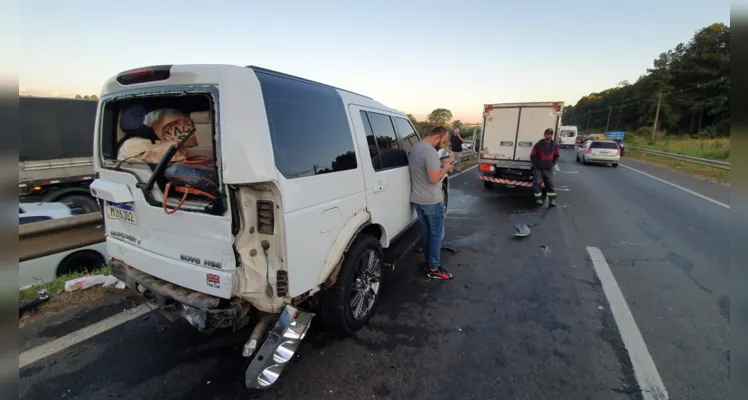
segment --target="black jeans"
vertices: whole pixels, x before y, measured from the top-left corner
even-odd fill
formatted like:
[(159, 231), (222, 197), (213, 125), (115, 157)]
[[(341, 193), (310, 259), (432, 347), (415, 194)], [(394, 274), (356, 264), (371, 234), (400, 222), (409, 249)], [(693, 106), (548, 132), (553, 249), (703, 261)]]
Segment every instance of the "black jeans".
[(543, 189), (541, 185), (544, 185), (546, 194), (550, 198), (554, 198), (557, 196), (553, 182), (553, 169), (541, 169), (535, 168), (533, 174), (533, 189), (536, 200), (541, 198)]

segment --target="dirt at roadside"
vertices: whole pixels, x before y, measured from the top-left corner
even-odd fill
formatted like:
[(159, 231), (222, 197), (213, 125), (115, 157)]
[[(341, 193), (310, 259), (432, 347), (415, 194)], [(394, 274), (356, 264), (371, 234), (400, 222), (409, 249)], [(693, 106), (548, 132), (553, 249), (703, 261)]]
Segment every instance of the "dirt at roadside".
[(95, 307), (103, 302), (109, 297), (121, 298), (125, 291), (111, 287), (95, 286), (86, 289), (69, 292), (63, 292), (56, 294), (50, 294), (50, 300), (42, 304), (37, 308), (28, 312), (19, 318), (19, 328), (22, 328), (29, 324), (36, 323), (54, 316), (67, 313), (77, 313)]

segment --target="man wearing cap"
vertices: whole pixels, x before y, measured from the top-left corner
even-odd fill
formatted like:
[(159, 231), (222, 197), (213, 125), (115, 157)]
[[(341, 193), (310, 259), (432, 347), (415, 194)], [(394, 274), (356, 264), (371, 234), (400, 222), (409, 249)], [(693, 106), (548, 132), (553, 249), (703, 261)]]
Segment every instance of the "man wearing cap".
[(556, 195), (553, 183), (553, 169), (556, 164), (560, 154), (559, 148), (553, 139), (554, 131), (550, 128), (545, 130), (544, 137), (536, 143), (531, 152), (531, 160), (534, 168), (533, 177), (533, 189), (537, 205), (543, 205), (541, 185), (544, 185), (546, 193), (549, 199), (549, 206), (552, 207), (556, 206)]

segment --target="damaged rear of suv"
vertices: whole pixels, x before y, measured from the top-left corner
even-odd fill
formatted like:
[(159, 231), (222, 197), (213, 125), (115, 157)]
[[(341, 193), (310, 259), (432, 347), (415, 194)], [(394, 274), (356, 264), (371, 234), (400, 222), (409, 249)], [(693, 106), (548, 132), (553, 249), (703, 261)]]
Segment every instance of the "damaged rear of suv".
[(154, 66), (124, 72), (104, 83), (98, 111), (95, 142), (95, 166), (98, 176), (90, 188), (105, 215), (108, 251), (114, 275), (157, 305), (170, 319), (184, 318), (203, 332), (221, 328), (246, 329), (248, 334), (242, 354), (247, 359), (244, 382), (248, 388), (267, 388), (274, 384), (302, 341), (315, 313), (322, 314), (328, 326), (340, 333), (354, 333), (371, 318), (381, 291), (385, 249), (416, 220), (409, 202), (410, 183), (407, 162), (407, 150), (420, 139), (406, 115), (359, 94), (261, 68), (217, 65)]

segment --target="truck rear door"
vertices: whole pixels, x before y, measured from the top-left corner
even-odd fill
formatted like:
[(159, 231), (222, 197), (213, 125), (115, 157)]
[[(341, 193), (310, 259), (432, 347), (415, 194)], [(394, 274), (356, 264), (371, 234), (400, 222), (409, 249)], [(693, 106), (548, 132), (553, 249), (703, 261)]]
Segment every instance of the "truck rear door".
[(484, 111), (483, 158), (502, 160), (530, 161), (530, 155), (533, 145), (542, 138), (545, 129), (550, 128), (556, 132), (560, 124), (563, 102), (540, 102), (538, 103), (513, 103), (486, 105)]

